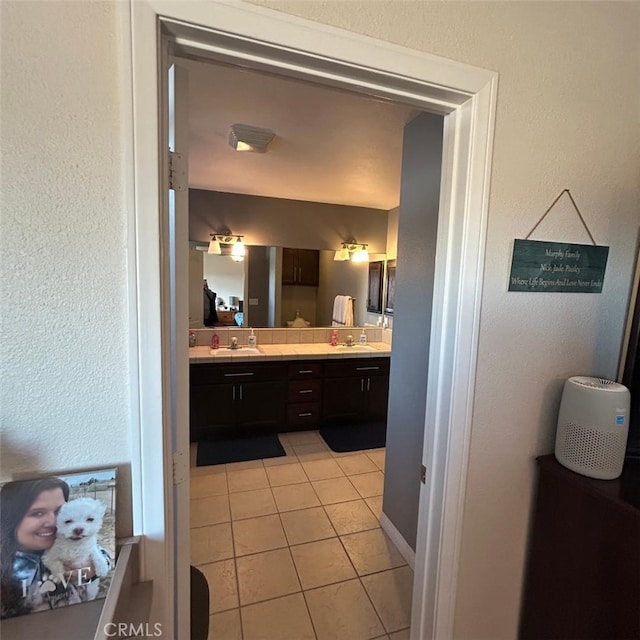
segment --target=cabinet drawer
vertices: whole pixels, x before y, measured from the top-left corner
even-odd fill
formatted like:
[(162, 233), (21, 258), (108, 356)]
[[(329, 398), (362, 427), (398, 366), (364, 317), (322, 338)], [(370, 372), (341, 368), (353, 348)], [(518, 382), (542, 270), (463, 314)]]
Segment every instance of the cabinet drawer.
[(285, 379), (286, 371), (286, 366), (282, 364), (262, 364), (258, 363), (232, 364), (203, 363), (205, 364), (191, 364), (190, 369), (190, 385), (197, 385), (226, 382), (230, 383)]
[(295, 380), (289, 381), (288, 388), (288, 402), (306, 403), (309, 402), (319, 402), (321, 398), (322, 386), (321, 380), (316, 379), (314, 380)]
[(301, 362), (303, 363), (289, 364), (288, 369), (288, 378), (291, 380), (317, 378), (321, 378), (323, 373), (323, 362)]
[(381, 375), (387, 375), (389, 371), (389, 358), (359, 358), (357, 359), (342, 359), (338, 361), (330, 361), (325, 364), (325, 377), (329, 378), (342, 377), (370, 376)]
[(288, 404), (288, 424), (292, 426), (315, 425), (319, 421), (320, 415), (320, 403), (303, 403), (299, 404)]

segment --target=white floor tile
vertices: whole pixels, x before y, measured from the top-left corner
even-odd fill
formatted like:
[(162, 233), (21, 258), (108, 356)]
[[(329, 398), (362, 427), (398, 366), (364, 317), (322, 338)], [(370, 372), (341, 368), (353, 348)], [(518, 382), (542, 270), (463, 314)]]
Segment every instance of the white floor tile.
[(337, 463), (342, 469), (346, 475), (360, 474), (379, 470), (372, 460), (365, 454), (355, 454), (357, 455), (342, 456), (335, 459)]
[(342, 536), (341, 540), (359, 575), (361, 576), (405, 565), (405, 560), (381, 528)]
[(280, 514), (287, 538), (290, 545), (300, 544), (326, 538), (335, 537), (336, 533), (333, 528), (322, 506), (307, 509), (284, 512)]
[(283, 512), (306, 508), (310, 507), (319, 506), (320, 502), (313, 488), (309, 482), (303, 484), (299, 484), (277, 487), (273, 487), (272, 491), (277, 505), (278, 511)]
[(298, 592), (301, 589), (289, 549), (281, 549), (247, 556), (236, 559), (238, 577), (240, 601), (242, 606)]
[(190, 524), (191, 528), (226, 522), (230, 521), (229, 503), (229, 499), (227, 495), (195, 499), (190, 502)]
[(258, 490), (236, 493), (229, 495), (231, 515), (234, 520), (249, 518), (272, 514), (277, 512), (276, 506), (270, 489), (258, 489)]
[(289, 442), (293, 446), (313, 444), (322, 442), (318, 432), (316, 431), (299, 431), (297, 432), (290, 432), (286, 434)]
[(239, 608), (211, 615), (209, 618), (209, 627), (208, 640), (243, 640)]
[(365, 498), (383, 495), (384, 485), (384, 475), (379, 471), (349, 476), (350, 480), (361, 496)]
[(271, 486), (281, 486), (301, 483), (309, 481), (301, 464), (296, 462), (297, 463), (269, 467), (265, 469), (269, 482)]
[(352, 579), (357, 577), (352, 565), (338, 538), (330, 538), (328, 539), (290, 547), (301, 584), (304, 590), (310, 589)]
[(353, 500), (361, 498), (360, 496), (347, 477), (336, 478), (312, 482), (313, 488), (317, 494), (322, 504), (331, 504)]
[(363, 499), (329, 505), (325, 505), (325, 510), (334, 527), (339, 535), (343, 535), (367, 530), (374, 529), (380, 526), (378, 520), (371, 511)]
[(269, 484), (265, 470), (263, 466), (259, 468), (247, 469), (227, 471), (227, 478), (229, 493), (235, 493), (237, 492), (268, 488)]
[(231, 524), (229, 523), (218, 524), (191, 529), (191, 543), (190, 552), (192, 565), (200, 565), (214, 562), (234, 557), (234, 548), (232, 539)]
[(369, 640), (383, 635), (385, 631), (366, 593), (359, 580), (352, 580), (304, 592), (309, 610), (316, 632), (318, 640)]
[(308, 461), (304, 461), (301, 463), (305, 473), (309, 480), (313, 481), (331, 478), (342, 477), (345, 475), (343, 471), (333, 458), (328, 458), (326, 459), (321, 459)]
[(371, 451), (367, 451), (366, 455), (369, 457), (378, 468), (380, 470), (384, 472), (385, 468), (385, 459), (386, 455), (385, 450), (373, 450)]
[(409, 566), (394, 569), (362, 577), (362, 582), (373, 603), (375, 608), (385, 627), (388, 632), (398, 631), (407, 628), (411, 621), (411, 605), (413, 582), (413, 572)]
[(318, 443), (313, 444), (293, 446), (293, 450), (295, 454), (301, 462), (306, 462), (314, 460), (331, 459), (332, 457), (331, 453), (324, 444)]
[(308, 611), (302, 593), (294, 594), (260, 603), (242, 607), (242, 625), (244, 633), (244, 640), (316, 640)]
[(216, 613), (227, 610), (236, 608), (239, 606), (235, 564), (234, 559), (231, 559), (209, 564), (199, 566), (199, 568), (205, 576), (207, 580), (209, 588), (210, 604), (210, 613)]
[(228, 491), (226, 472), (222, 471), (221, 473), (203, 475), (199, 475), (191, 478), (190, 483), (190, 498), (193, 499), (212, 496), (226, 495)]
[(365, 501), (371, 510), (375, 517), (379, 519), (382, 513), (383, 497), (381, 494), (380, 496), (376, 496), (368, 498), (365, 498)]
[(281, 548), (289, 546), (278, 514), (233, 521), (233, 539), (236, 557)]

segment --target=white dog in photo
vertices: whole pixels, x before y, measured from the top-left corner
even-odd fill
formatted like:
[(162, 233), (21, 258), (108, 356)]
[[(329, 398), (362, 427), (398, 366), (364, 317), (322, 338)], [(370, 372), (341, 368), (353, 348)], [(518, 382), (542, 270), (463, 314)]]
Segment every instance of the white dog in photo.
[(101, 528), (106, 507), (98, 500), (84, 497), (73, 500), (62, 505), (58, 513), (56, 523), (57, 530), (56, 539), (52, 547), (43, 554), (42, 560), (44, 564), (50, 571), (54, 580), (58, 582), (68, 569), (66, 565), (81, 568), (89, 567), (92, 563), (97, 576), (105, 576), (110, 569), (109, 562), (99, 547), (97, 535)]

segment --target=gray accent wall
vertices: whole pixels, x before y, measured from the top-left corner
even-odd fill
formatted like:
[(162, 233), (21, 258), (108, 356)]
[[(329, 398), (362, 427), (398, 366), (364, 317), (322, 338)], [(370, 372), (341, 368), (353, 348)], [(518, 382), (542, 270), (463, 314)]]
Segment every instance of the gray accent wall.
[(393, 324), (393, 344), (391, 361), (389, 411), (388, 418), (383, 511), (411, 547), (415, 550), (420, 485), (419, 476), (423, 446), (432, 302), (442, 154), (443, 120), (441, 116), (422, 113), (405, 125), (404, 137), (398, 233), (398, 251)]
[(235, 234), (243, 234), (247, 245), (276, 246), (309, 249), (334, 250), (339, 249), (343, 241), (355, 240), (369, 245), (369, 251), (373, 253), (384, 253), (386, 249), (387, 225), (387, 210), (246, 195), (194, 189), (189, 189), (189, 240), (209, 242), (211, 233), (220, 232), (225, 228)]

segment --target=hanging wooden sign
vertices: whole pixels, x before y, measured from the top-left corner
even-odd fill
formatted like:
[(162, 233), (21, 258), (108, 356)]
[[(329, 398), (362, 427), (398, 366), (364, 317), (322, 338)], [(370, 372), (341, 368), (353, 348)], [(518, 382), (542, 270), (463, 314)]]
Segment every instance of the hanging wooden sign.
[(509, 281), (509, 291), (547, 292), (601, 293), (609, 250), (607, 246), (560, 243), (515, 239)]
[[(515, 239), (509, 281), (508, 291), (545, 292), (601, 293), (606, 269), (609, 247), (597, 245), (569, 189), (564, 189), (557, 197), (524, 239)], [(533, 232), (566, 192), (580, 220), (593, 244), (589, 245), (528, 240)]]

